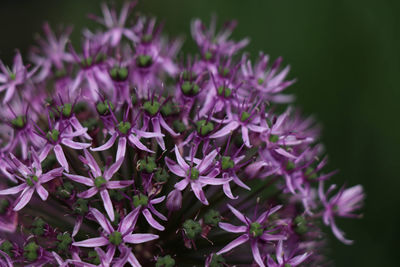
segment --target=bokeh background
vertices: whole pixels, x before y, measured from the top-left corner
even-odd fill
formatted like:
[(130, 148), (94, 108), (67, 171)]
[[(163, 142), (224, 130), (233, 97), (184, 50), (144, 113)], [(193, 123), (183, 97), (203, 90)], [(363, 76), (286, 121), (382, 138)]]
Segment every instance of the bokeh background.
[[(302, 108), (305, 114), (314, 114), (323, 127), (322, 139), (330, 156), (329, 170), (339, 168), (340, 172), (334, 179), (334, 183), (352, 185), (360, 183), (364, 185), (367, 196), (363, 220), (341, 220), (339, 226), (346, 231), (349, 238), (356, 240), (354, 246), (345, 246), (330, 236), (331, 249), (330, 254), (336, 266), (398, 266), (400, 229), (400, 132), (400, 64), (400, 0), (281, 0), (142, 0), (136, 10), (146, 14), (157, 16), (165, 25), (165, 33), (187, 37), (183, 51), (190, 52), (196, 48), (190, 38), (189, 28), (193, 16), (209, 21), (212, 14), (218, 15), (219, 23), (235, 18), (239, 23), (233, 38), (251, 37), (251, 44), (245, 49), (255, 56), (260, 51), (266, 51), (273, 59), (283, 55), (285, 63), (292, 66), (291, 76), (299, 81), (288, 91), (297, 95), (296, 105)], [(26, 55), (30, 45), (34, 43), (34, 35), (41, 31), (42, 22), (48, 21), (53, 25), (74, 25), (73, 42), (79, 43), (81, 30), (87, 26), (92, 28), (96, 25), (87, 18), (88, 13), (100, 13), (99, 0), (70, 0), (66, 1), (48, 0), (26, 0), (10, 1), (2, 0), (0, 6), (0, 57), (9, 64), (17, 47)]]

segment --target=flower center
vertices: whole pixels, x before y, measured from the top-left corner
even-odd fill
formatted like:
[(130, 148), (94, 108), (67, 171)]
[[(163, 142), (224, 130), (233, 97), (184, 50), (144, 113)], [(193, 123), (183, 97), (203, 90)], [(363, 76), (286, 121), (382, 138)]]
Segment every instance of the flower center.
[(128, 69), (126, 67), (122, 67), (114, 66), (109, 72), (109, 73), (111, 77), (114, 81), (125, 81), (127, 79), (128, 75)]
[(184, 95), (189, 96), (194, 96), (198, 94), (200, 90), (200, 87), (196, 84), (189, 81), (185, 81), (181, 86), (181, 89)]
[(99, 102), (96, 106), (96, 108), (99, 114), (102, 115), (107, 115), (110, 109), (113, 110), (114, 110), (114, 105), (110, 102), (106, 100), (103, 102)]
[(192, 167), (188, 170), (187, 174), (189, 175), (190, 179), (194, 181), (197, 180), (198, 180), (199, 176), (199, 170), (195, 169), (197, 168)]
[(261, 226), (258, 222), (253, 222), (252, 224), (251, 222), (250, 229), (250, 234), (254, 236), (252, 237), (257, 237), (262, 235), (263, 231), (262, 227)]
[(279, 136), (277, 135), (271, 134), (269, 137), (269, 141), (273, 143), (275, 143), (279, 140)]
[(117, 246), (121, 244), (122, 242), (122, 234), (120, 232), (116, 231), (114, 232), (113, 233), (109, 235), (109, 242)]
[(60, 106), (58, 107), (58, 111), (65, 117), (70, 117), (70, 116), (72, 112), (72, 104), (68, 103), (67, 103), (62, 106)]
[(189, 219), (190, 220), (186, 220), (183, 225), (184, 230), (188, 238), (193, 239), (199, 234), (201, 233), (202, 229), (200, 223), (197, 222), (193, 220)]
[(224, 86), (220, 86), (219, 88), (218, 86), (217, 93), (218, 95), (225, 98), (229, 98), (232, 94), (232, 90)]
[(221, 166), (222, 170), (226, 170), (230, 169), (234, 167), (234, 161), (230, 158), (232, 157), (227, 156), (223, 156), (221, 160)]
[(118, 125), (118, 130), (123, 134), (127, 134), (130, 129), (131, 129), (131, 124), (128, 122), (120, 122)]
[(38, 254), (37, 252), (39, 248), (39, 246), (34, 242), (29, 242), (24, 248), (24, 257), (29, 261), (34, 261), (38, 258)]
[(106, 179), (102, 176), (98, 176), (97, 178), (96, 176), (94, 183), (97, 188), (103, 187), (102, 186), (106, 183), (107, 183)]
[(39, 179), (38, 178), (36, 175), (31, 176), (33, 177), (29, 177), (26, 179), (26, 183), (30, 186), (33, 186), (34, 184), (34, 182), (38, 182)]
[(160, 108), (160, 103), (156, 101), (146, 101), (143, 106), (144, 110), (150, 115), (153, 116), (157, 114)]
[(26, 124), (26, 120), (25, 116), (17, 116), (15, 119), (11, 120), (11, 123), (15, 128), (20, 129), (24, 128)]
[(214, 130), (214, 126), (212, 122), (210, 121), (207, 122), (206, 120), (201, 120), (196, 122), (197, 127), (197, 131), (200, 135), (204, 136), (208, 134)]
[(135, 195), (133, 198), (133, 205), (136, 207), (142, 206), (143, 205), (144, 206), (148, 204), (148, 198), (147, 196), (143, 194), (138, 194), (140, 195)]
[(250, 113), (249, 113), (245, 111), (243, 112), (242, 112), (240, 120), (243, 122), (244, 122), (250, 117)]
[(54, 129), (51, 132), (49, 131), (46, 136), (47, 139), (51, 142), (57, 142), (59, 138), (59, 134), (60, 134), (58, 130)]
[(93, 63), (93, 58), (91, 57), (87, 57), (89, 58), (86, 58), (81, 61), (81, 65), (83, 68), (87, 68), (91, 67)]
[(136, 59), (136, 63), (138, 67), (140, 67), (144, 68), (149, 67), (151, 66), (153, 62), (152, 61), (152, 57), (149, 55), (139, 55)]

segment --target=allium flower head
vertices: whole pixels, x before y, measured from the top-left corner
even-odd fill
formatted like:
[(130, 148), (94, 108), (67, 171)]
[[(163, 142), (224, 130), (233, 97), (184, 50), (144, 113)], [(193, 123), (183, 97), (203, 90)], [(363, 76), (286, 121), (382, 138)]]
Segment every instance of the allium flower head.
[(324, 256), (326, 241), (319, 222), (331, 227), (333, 234), (345, 244), (350, 244), (336, 224), (336, 217), (361, 217), (355, 212), (361, 208), (364, 195), (361, 185), (341, 189), (333, 196), (334, 185), (324, 192), (324, 185), (336, 172), (325, 170), (327, 159), (319, 141), (319, 129), (312, 118), (304, 118), (294, 106), (282, 106), (294, 100), (284, 90), (296, 80), (288, 79), (289, 67), (283, 65), (283, 58), (273, 60), (262, 52), (254, 64), (242, 50), (249, 42), (247, 38), (237, 41), (230, 38), (237, 22), (228, 22), (218, 31), (215, 16), (209, 26), (196, 18), (191, 25), (192, 36), (199, 49), (198, 55), (177, 58), (182, 43), (182, 39), (168, 39), (155, 18), (131, 14), (137, 2), (125, 2), (122, 7), (101, 5), (102, 17), (91, 14), (90, 18), (101, 24), (97, 28), (84, 30), (81, 44), (69, 42), (70, 27), (61, 32), (51, 30), (48, 24), (44, 24), (44, 34), (30, 53), (30, 63), (24, 63), (18, 51), (10, 68), (0, 62), (0, 99), (5, 107), (0, 112), (0, 232), (0, 266), (155, 266), (159, 267), (190, 266), (220, 267), (225, 266), (320, 266), (327, 262)]

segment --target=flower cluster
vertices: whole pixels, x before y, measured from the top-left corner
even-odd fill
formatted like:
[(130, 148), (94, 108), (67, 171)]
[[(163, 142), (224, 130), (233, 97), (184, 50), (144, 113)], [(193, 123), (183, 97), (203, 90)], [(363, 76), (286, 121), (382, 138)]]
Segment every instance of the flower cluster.
[(282, 58), (271, 63), (267, 55), (261, 53), (254, 64), (247, 55), (239, 56), (239, 52), (248, 44), (247, 38), (237, 42), (230, 38), (236, 22), (228, 22), (217, 32), (214, 19), (208, 29), (200, 20), (193, 20), (191, 31), (199, 50), (199, 55), (176, 58), (182, 42), (165, 38), (154, 18), (131, 15), (135, 2), (124, 4), (121, 11), (102, 4), (103, 17), (89, 16), (103, 26), (95, 31), (85, 30), (81, 47), (69, 42), (70, 29), (55, 34), (46, 23), (43, 36), (32, 50), (29, 64), (24, 64), (20, 52), (16, 53), (12, 66), (8, 67), (0, 61), (0, 97), (3, 105), (0, 111), (0, 266), (164, 266), (278, 266), (317, 265), (325, 263), (324, 250), (326, 241), (320, 222), (330, 227), (337, 238), (347, 244), (351, 243), (335, 223), (337, 217), (360, 217), (355, 212), (361, 207), (364, 196), (361, 185), (340, 189), (334, 196), (334, 184), (325, 192), (324, 184), (335, 172), (323, 171), (327, 161), (318, 138), (319, 131), (311, 118), (304, 118), (291, 107), (284, 107), (294, 98), (282, 92), (295, 81), (286, 79), (290, 67), (281, 68)]

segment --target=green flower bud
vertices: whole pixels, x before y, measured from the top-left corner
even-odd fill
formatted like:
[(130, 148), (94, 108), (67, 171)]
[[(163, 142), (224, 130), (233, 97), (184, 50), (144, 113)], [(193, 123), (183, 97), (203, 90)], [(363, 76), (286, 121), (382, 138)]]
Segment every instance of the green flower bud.
[(184, 123), (178, 120), (175, 120), (173, 123), (173, 127), (176, 132), (181, 133), (185, 131), (186, 129), (186, 127)]
[(146, 159), (144, 160), (139, 160), (138, 163), (138, 170), (140, 171), (144, 171), (148, 173), (152, 173), (157, 169), (157, 165), (155, 162), (155, 158), (153, 157), (146, 157)]
[(196, 236), (201, 233), (202, 229), (200, 223), (197, 222), (193, 220), (189, 219), (184, 222), (183, 226), (184, 232), (185, 230), (186, 236), (190, 239), (195, 239)]
[(153, 116), (157, 114), (161, 106), (159, 102), (155, 101), (146, 101), (143, 106), (144, 110), (150, 115)]
[(242, 112), (240, 120), (243, 122), (245, 122), (250, 116), (250, 114), (248, 112), (244, 111), (245, 112)]
[(151, 56), (149, 55), (139, 55), (136, 59), (136, 64), (138, 67), (147, 68), (145, 67), (150, 67), (152, 65), (153, 61)]
[(170, 255), (166, 255), (166, 256), (157, 258), (156, 267), (171, 267), (175, 266), (175, 261)]
[(168, 181), (169, 177), (169, 176), (168, 172), (164, 169), (160, 169), (158, 170), (157, 170), (154, 176), (155, 181), (159, 183), (164, 183)]
[(212, 259), (210, 263), (210, 267), (224, 267), (225, 265), (224, 263), (226, 262), (224, 258), (221, 255), (213, 254)]
[(28, 243), (24, 248), (24, 257), (29, 261), (35, 261), (38, 257), (38, 251), (39, 247), (36, 243), (32, 241), (33, 242)]
[(214, 130), (214, 126), (212, 122), (210, 121), (207, 122), (206, 120), (201, 120), (196, 122), (197, 127), (197, 131), (200, 135), (205, 136)]
[(210, 209), (204, 216), (204, 221), (205, 223), (213, 226), (217, 226), (218, 224), (221, 220), (221, 216), (219, 212), (213, 209)]
[(78, 198), (74, 204), (73, 209), (74, 207), (74, 212), (80, 215), (83, 215), (87, 213), (89, 209), (88, 208), (88, 201), (86, 199)]

